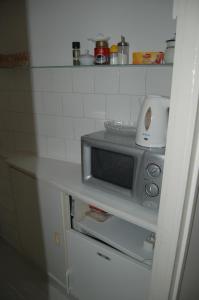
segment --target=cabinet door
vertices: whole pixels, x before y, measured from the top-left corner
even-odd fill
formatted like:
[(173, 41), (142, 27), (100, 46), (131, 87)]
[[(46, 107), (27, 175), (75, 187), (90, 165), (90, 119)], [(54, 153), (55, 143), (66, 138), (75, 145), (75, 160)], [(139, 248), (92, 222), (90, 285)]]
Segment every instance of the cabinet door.
[(52, 185), (42, 181), (37, 181), (33, 178), (16, 170), (12, 169), (12, 178), (13, 190), (16, 203), (17, 216), (19, 232), (23, 251), (26, 256), (32, 260), (49, 274), (53, 278), (58, 282), (65, 286), (65, 272), (66, 268), (65, 255), (65, 245), (62, 210), (62, 193)]
[(113, 249), (72, 230), (67, 232), (68, 242), (70, 273), (69, 279), (71, 292), (76, 297), (81, 300), (99, 300), (103, 299), (116, 300), (143, 300), (147, 299), (150, 281), (150, 275), (151, 271), (139, 263), (129, 258)]
[(16, 222), (16, 213), (13, 199), (11, 191), (10, 179), (9, 168), (5, 160), (0, 158), (0, 236), (2, 236), (9, 243), (13, 246), (18, 249), (20, 248), (18, 237)]
[(40, 215), (42, 231), (43, 242), (45, 255), (45, 261), (47, 270), (49, 275), (61, 283), (65, 285), (66, 281), (65, 275), (66, 273), (66, 258), (65, 251), (66, 247), (65, 234), (65, 230), (63, 224), (62, 204), (62, 200), (63, 196), (61, 192), (53, 186), (45, 182), (39, 181), (37, 185), (39, 197), (39, 203)]
[(15, 170), (11, 168), (12, 190), (15, 202), (17, 217), (17, 223), (20, 241), (22, 252), (30, 259), (39, 266), (43, 268), (45, 267), (45, 256), (43, 240), (41, 223), (40, 214), (39, 201), (37, 187), (36, 182), (33, 178)]

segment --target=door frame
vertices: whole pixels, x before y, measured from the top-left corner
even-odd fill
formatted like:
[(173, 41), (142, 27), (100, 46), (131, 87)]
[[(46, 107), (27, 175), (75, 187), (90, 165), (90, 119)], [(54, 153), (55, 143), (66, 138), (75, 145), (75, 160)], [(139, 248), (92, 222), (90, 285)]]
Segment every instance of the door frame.
[(160, 300), (176, 299), (182, 271), (186, 248), (195, 200), (195, 194), (197, 183), (199, 155), (199, 144), (198, 140), (199, 124), (197, 117), (199, 92), (199, 0), (174, 0), (174, 7), (177, 17), (176, 42), (173, 71), (170, 106), (170, 112), (167, 137), (167, 142), (161, 198), (158, 219), (158, 227), (157, 236), (152, 273), (151, 288), (149, 298), (151, 300)]

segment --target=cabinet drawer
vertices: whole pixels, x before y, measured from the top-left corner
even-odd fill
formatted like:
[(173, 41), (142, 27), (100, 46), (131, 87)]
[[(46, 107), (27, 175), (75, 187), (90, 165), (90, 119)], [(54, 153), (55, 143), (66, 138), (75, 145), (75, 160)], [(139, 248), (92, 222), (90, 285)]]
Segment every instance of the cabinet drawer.
[(70, 278), (69, 278), (71, 293), (79, 299), (82, 300), (99, 300), (103, 299), (116, 300), (143, 300), (147, 299), (150, 282), (150, 276), (151, 272), (147, 266), (143, 265), (135, 260), (128, 257), (114, 249), (77, 232), (71, 230), (67, 232), (70, 272)]

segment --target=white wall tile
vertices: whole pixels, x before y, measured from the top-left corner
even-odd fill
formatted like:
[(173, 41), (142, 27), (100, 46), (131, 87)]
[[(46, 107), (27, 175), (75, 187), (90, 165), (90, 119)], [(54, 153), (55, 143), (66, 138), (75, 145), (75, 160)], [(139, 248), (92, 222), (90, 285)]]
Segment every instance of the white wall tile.
[(110, 95), (108, 96), (107, 97), (107, 106), (106, 119), (112, 120), (125, 121), (130, 121), (131, 111), (131, 109), (130, 96), (124, 95)]
[(7, 91), (9, 88), (9, 83), (10, 85), (9, 78), (7, 78), (6, 74), (7, 76), (7, 74), (3, 68), (1, 68), (0, 71), (0, 90), (1, 92), (5, 90), (7, 85)]
[(6, 69), (2, 68), (4, 69), (0, 69), (0, 90), (3, 91), (10, 91), (11, 89), (11, 87), (13, 83), (13, 70), (11, 69)]
[[(24, 112), (30, 113), (34, 113), (34, 105), (33, 94), (35, 94), (31, 91), (27, 92), (24, 92)], [(40, 93), (39, 91), (38, 93)]]
[(66, 159), (67, 157), (67, 161), (75, 162), (76, 163), (80, 163), (81, 161), (81, 154), (80, 139), (79, 141), (75, 140), (66, 140), (66, 145), (67, 149), (66, 153), (67, 153)]
[(147, 68), (146, 87), (146, 93), (147, 95), (152, 94), (156, 94), (166, 96), (170, 96), (171, 91), (172, 71), (172, 67), (168, 66), (164, 66), (160, 67), (161, 66), (157, 66), (155, 67), (151, 67)]
[(98, 131), (105, 130), (104, 124), (105, 120), (96, 120), (95, 123), (95, 130)]
[(48, 152), (48, 156), (52, 158), (64, 160), (66, 160), (66, 147), (65, 140), (63, 139), (58, 138), (48, 137), (47, 142)]
[(68, 117), (64, 117), (63, 120), (63, 124), (62, 133), (60, 130), (60, 137), (63, 137), (69, 139), (73, 139), (75, 134), (74, 129), (74, 119)]
[(145, 90), (146, 68), (141, 66), (139, 67), (134, 67), (130, 68), (128, 67), (120, 68), (120, 93), (123, 94), (141, 95), (145, 95), (146, 91)]
[(13, 78), (11, 88), (11, 90), (16, 91), (30, 91), (32, 87), (31, 86), (30, 70), (29, 69), (17, 68), (13, 70)]
[(1, 90), (0, 95), (0, 110), (3, 111), (9, 111), (10, 109), (10, 98), (12, 94), (12, 92), (4, 92), (6, 91), (2, 92)]
[(73, 91), (77, 93), (92, 93), (94, 90), (94, 71), (90, 69), (81, 69), (79, 68), (75, 70), (73, 68)]
[(63, 115), (71, 117), (82, 117), (83, 115), (83, 106), (82, 95), (80, 94), (74, 94), (70, 93), (68, 94), (62, 94), (63, 108)]
[(9, 98), (9, 109), (10, 111), (19, 112), (24, 112), (25, 110), (25, 102), (27, 95), (27, 93), (23, 92), (20, 92), (16, 93), (10, 93)]
[(4, 112), (0, 111), (0, 128), (1, 132), (3, 130), (5, 130), (4, 117), (5, 112), (4, 114)]
[(59, 92), (68, 92), (68, 93), (72, 92), (72, 86), (73, 88), (72, 81), (72, 68), (54, 68), (56, 69), (52, 69), (53, 88), (54, 91)]
[(4, 224), (9, 225), (15, 227), (16, 227), (17, 223), (16, 218), (16, 213), (15, 215), (14, 211), (8, 209), (1, 205), (0, 210), (0, 219), (3, 225)]
[(84, 108), (84, 113), (85, 117), (99, 119), (103, 119), (105, 118), (106, 100), (106, 96), (104, 95), (92, 94), (88, 94), (83, 96)]
[(36, 152), (38, 156), (45, 157), (48, 155), (47, 148), (47, 137), (43, 136), (41, 136), (37, 135), (36, 138)]
[(13, 133), (7, 132), (1, 132), (0, 130), (0, 153), (5, 153), (5, 154), (9, 153), (13, 153), (15, 150), (15, 141)]
[(145, 96), (131, 96), (131, 124), (136, 127), (137, 125), (137, 123), (139, 115), (141, 109), (141, 105), (143, 101), (144, 97)]
[(16, 148), (19, 151), (34, 151), (41, 156), (46, 156), (59, 159), (80, 162), (80, 137), (85, 134), (95, 131), (104, 129), (104, 120), (110, 119), (130, 122), (136, 125), (141, 105), (145, 94), (161, 94), (166, 95), (170, 94), (171, 76), (172, 68), (164, 66), (139, 66), (141, 67), (99, 68), (78, 68), (32, 69), (32, 77), (33, 89), (29, 93), (29, 72), (22, 72), (22, 70), (6, 70), (0, 71), (0, 151), (10, 151)]
[(32, 106), (34, 114), (35, 113), (43, 113), (44, 109), (43, 100), (43, 93), (41, 92), (33, 92), (32, 94), (32, 98), (29, 100), (32, 101), (32, 104), (30, 103)]
[(119, 92), (119, 70), (116, 68), (111, 69), (107, 68), (105, 69), (95, 69), (95, 93), (96, 93), (115, 94)]
[(41, 115), (39, 114), (35, 116), (36, 118), (36, 124), (37, 134), (47, 136), (49, 137), (66, 138), (72, 139), (74, 137), (73, 122), (71, 118), (69, 118), (53, 116)]
[(14, 120), (16, 113), (12, 112), (4, 112), (2, 118), (3, 118), (4, 130), (8, 131), (12, 131), (14, 127)]
[(36, 136), (35, 136), (31, 134), (19, 132), (17, 133), (15, 133), (15, 145), (16, 151), (26, 151), (34, 153), (38, 152), (37, 151), (36, 140)]
[(52, 69), (48, 69), (36, 68), (37, 69), (32, 69), (32, 72), (31, 77), (32, 75), (31, 82), (33, 91), (52, 91), (53, 89), (53, 78)]
[(34, 133), (35, 131), (35, 127), (34, 116), (31, 114), (17, 113), (13, 113), (12, 116), (13, 129), (14, 131), (30, 133)]
[(41, 114), (37, 114), (35, 115), (36, 131), (37, 135), (54, 136), (55, 138), (56, 134), (56, 117), (54, 116), (48, 116)]
[(44, 114), (61, 115), (62, 113), (62, 98), (60, 93), (44, 92), (43, 93), (43, 99), (42, 97), (43, 105), (43, 112)]
[(91, 133), (91, 132), (95, 131), (95, 120), (93, 119), (74, 119), (74, 123), (75, 127), (74, 126), (75, 133), (75, 137), (76, 139), (80, 139), (81, 136), (85, 134)]

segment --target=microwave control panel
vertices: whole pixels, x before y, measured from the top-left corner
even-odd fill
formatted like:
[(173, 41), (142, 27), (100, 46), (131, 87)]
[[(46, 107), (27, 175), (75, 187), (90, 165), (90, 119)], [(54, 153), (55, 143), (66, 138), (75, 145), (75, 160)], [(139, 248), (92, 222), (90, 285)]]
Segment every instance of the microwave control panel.
[(163, 170), (164, 160), (164, 156), (159, 155), (159, 156), (155, 155), (154, 157), (150, 155), (150, 159), (149, 157), (148, 159), (146, 154), (144, 173), (145, 171), (143, 184), (142, 189), (143, 187), (143, 205), (154, 209), (158, 209), (159, 205), (161, 189), (162, 181)]

